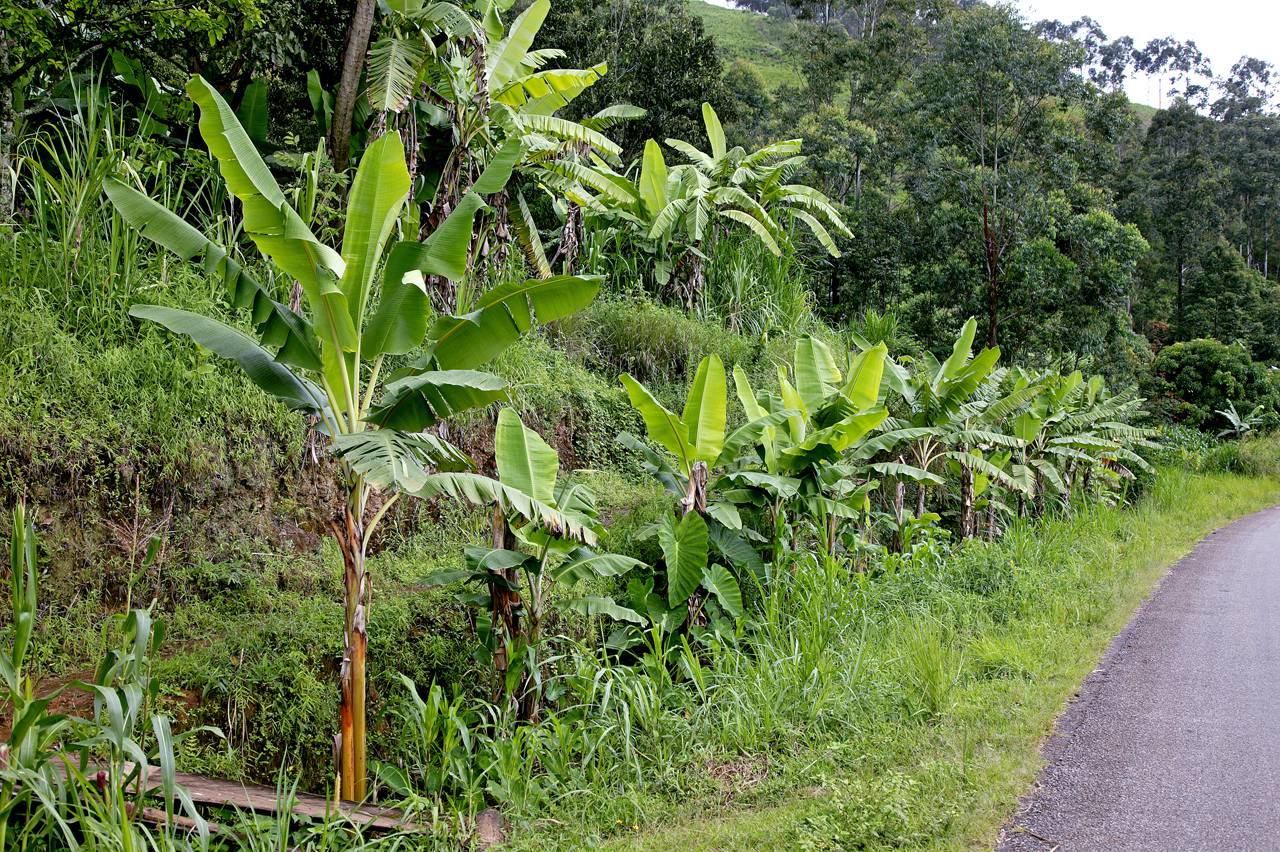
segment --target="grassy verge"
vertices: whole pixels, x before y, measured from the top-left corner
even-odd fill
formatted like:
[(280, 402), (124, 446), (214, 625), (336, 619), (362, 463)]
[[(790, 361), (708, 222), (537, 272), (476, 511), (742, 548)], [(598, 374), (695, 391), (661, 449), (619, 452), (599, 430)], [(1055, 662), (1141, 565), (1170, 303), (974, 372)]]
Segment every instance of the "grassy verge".
[(785, 596), (769, 602), (772, 611), (751, 654), (713, 659), (700, 700), (672, 709), (642, 737), (643, 759), (632, 779), (590, 784), (552, 807), (552, 820), (534, 818), (516, 838), (517, 847), (560, 848), (582, 844), (618, 848), (953, 848), (989, 844), (1042, 763), (1037, 749), (1061, 707), (1166, 568), (1211, 529), (1280, 500), (1280, 484), (1274, 480), (1168, 469), (1134, 509), (1098, 508), (1064, 519), (1016, 528), (998, 545), (974, 544), (946, 556), (930, 547), (863, 582), (842, 572), (800, 571)]

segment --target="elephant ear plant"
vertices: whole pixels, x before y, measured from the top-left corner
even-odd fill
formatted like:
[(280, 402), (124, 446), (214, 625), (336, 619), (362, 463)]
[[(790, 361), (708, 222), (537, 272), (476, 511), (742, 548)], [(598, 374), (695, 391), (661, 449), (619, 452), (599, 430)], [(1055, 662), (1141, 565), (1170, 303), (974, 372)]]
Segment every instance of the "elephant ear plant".
[[(231, 306), (249, 313), (256, 338), (210, 317), (158, 305), (134, 305), (131, 315), (158, 323), (239, 364), (253, 382), (294, 409), (315, 416), (337, 459), (343, 500), (331, 523), (344, 559), (344, 656), (342, 662), (338, 777), (343, 799), (364, 799), (366, 792), (365, 736), (367, 627), (370, 583), (365, 564), (367, 545), (379, 521), (401, 493), (453, 493), (448, 486), (432, 487), (434, 477), (471, 467), (464, 454), (428, 430), (459, 412), (491, 404), (507, 395), (502, 380), (479, 370), (537, 322), (554, 321), (591, 303), (599, 289), (599, 280), (566, 276), (506, 284), (483, 295), (468, 315), (433, 317), (424, 283), (430, 275), (456, 281), (465, 278), (474, 217), (485, 205), (483, 196), (502, 191), (510, 176), (510, 161), (496, 162), (482, 173), (452, 212), (425, 240), (397, 240), (411, 183), (399, 134), (386, 133), (367, 147), (351, 184), (341, 246), (336, 249), (320, 242), (287, 200), (230, 107), (206, 80), (195, 76), (186, 89), (200, 109), (199, 130), (231, 193), (241, 202), (244, 230), (265, 258), (273, 280), (260, 283), (223, 248), (165, 208), (119, 180), (107, 180), (106, 193), (125, 219), (150, 239), (187, 260), (196, 260), (226, 287)], [(273, 295), (296, 280), (306, 309), (299, 313), (278, 302)], [(381, 380), (385, 358), (422, 351), (411, 365)], [(380, 488), (393, 492), (382, 500), (371, 499)]]

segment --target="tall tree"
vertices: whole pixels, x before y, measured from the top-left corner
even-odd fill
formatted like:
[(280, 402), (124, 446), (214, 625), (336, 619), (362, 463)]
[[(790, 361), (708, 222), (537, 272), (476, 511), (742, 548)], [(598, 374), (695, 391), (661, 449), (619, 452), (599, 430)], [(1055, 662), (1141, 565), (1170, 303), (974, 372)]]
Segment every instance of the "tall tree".
[(349, 148), (351, 128), (361, 75), (367, 53), (377, 5), (376, 0), (357, 0), (349, 25), (338, 89), (335, 97), (328, 144), (330, 155), (336, 169), (340, 171), (345, 170), (350, 154)]

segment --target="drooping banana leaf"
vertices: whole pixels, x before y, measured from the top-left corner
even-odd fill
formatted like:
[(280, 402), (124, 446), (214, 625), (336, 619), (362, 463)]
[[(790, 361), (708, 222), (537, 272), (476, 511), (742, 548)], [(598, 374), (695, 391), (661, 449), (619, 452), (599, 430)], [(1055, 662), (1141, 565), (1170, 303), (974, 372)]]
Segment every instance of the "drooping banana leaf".
[(104, 178), (104, 191), (122, 217), (145, 237), (185, 260), (200, 259), (206, 273), (221, 279), (227, 289), (228, 300), (233, 307), (248, 310), (264, 345), (277, 348), (276, 360), (304, 369), (321, 370), (319, 347), (313, 331), (306, 320), (272, 298), (265, 288), (235, 261), (225, 249), (209, 240), (204, 234), (152, 199), (112, 177)]
[(580, 547), (572, 551), (565, 562), (552, 569), (553, 578), (558, 583), (572, 583), (595, 577), (610, 577), (621, 576), (645, 564), (640, 561), (623, 555), (610, 553), (597, 553), (586, 548)]
[(544, 324), (565, 317), (588, 306), (599, 293), (602, 276), (554, 276), (550, 278), (512, 282), (488, 292), (480, 299), (476, 310), (464, 316), (448, 316), (437, 318), (429, 333), (431, 343), (423, 365), (433, 364), (439, 369), (474, 369), (493, 359), (517, 340), (536, 323)]
[(360, 432), (339, 435), (334, 438), (331, 448), (335, 455), (345, 460), (350, 467), (367, 481), (380, 488), (397, 488), (412, 493), (422, 488), (430, 474), (440, 471), (465, 471), (473, 468), (471, 460), (457, 448), (437, 436), (428, 434), (410, 434), (390, 429), (373, 429)]
[(131, 316), (156, 322), (176, 333), (183, 334), (221, 357), (236, 361), (251, 381), (293, 409), (322, 412), (325, 396), (321, 390), (309, 381), (296, 375), (251, 337), (217, 320), (187, 311), (156, 305), (134, 305), (130, 310)]
[(599, 596), (580, 596), (568, 600), (560, 604), (561, 608), (569, 610), (587, 616), (605, 615), (616, 621), (623, 621), (642, 626), (648, 623), (645, 618), (633, 610), (617, 604), (611, 597)]
[(383, 400), (366, 415), (366, 421), (383, 428), (391, 428), (409, 432), (421, 431), (462, 411), (482, 407), (507, 398), (506, 382), (491, 374), (469, 370), (445, 370), (415, 373), (387, 384)]
[(595, 546), (597, 537), (594, 531), (568, 515), (494, 479), (471, 473), (439, 473), (431, 475), (422, 488), (412, 493), (416, 496), (427, 498), (444, 495), (478, 505), (497, 505), (505, 515), (518, 517), (560, 537), (576, 540), (588, 546)]

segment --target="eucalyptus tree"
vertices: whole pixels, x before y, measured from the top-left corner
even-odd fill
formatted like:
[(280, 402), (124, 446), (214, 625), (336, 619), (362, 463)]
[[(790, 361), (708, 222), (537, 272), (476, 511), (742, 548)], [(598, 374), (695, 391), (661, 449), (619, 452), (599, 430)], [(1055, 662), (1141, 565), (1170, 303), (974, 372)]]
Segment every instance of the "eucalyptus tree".
[[(248, 314), (257, 337), (210, 317), (160, 305), (135, 305), (129, 313), (187, 336), (219, 356), (235, 361), (253, 382), (291, 408), (315, 417), (338, 462), (338, 480), (344, 497), (330, 522), (344, 562), (344, 649), (341, 673), (340, 791), (344, 799), (359, 799), (365, 796), (366, 656), (370, 581), (365, 560), (370, 538), (401, 493), (493, 496), (491, 486), (465, 478), (470, 461), (446, 441), (426, 431), (461, 411), (486, 406), (507, 395), (501, 379), (476, 369), (503, 351), (535, 322), (549, 322), (588, 305), (598, 292), (599, 280), (567, 277), (511, 282), (483, 295), (468, 315), (433, 315), (423, 281), (431, 275), (457, 280), (465, 277), (473, 219), (485, 205), (482, 195), (500, 192), (510, 175), (510, 161), (498, 161), (479, 175), (451, 215), (423, 241), (399, 240), (410, 183), (399, 133), (387, 132), (365, 150), (350, 189), (341, 244), (337, 250), (321, 242), (292, 208), (229, 106), (207, 81), (195, 76), (186, 87), (200, 111), (199, 130), (231, 194), (240, 200), (244, 231), (263, 256), (270, 278), (260, 282), (222, 246), (120, 179), (107, 181), (106, 193), (124, 218), (145, 236), (183, 258), (199, 262), (207, 274), (224, 285), (231, 306)], [(579, 528), (545, 505), (497, 493), (514, 510), (571, 533)], [(292, 280), (300, 284), (305, 310), (294, 311), (274, 297)], [(409, 365), (384, 376), (386, 359), (420, 352)]]

